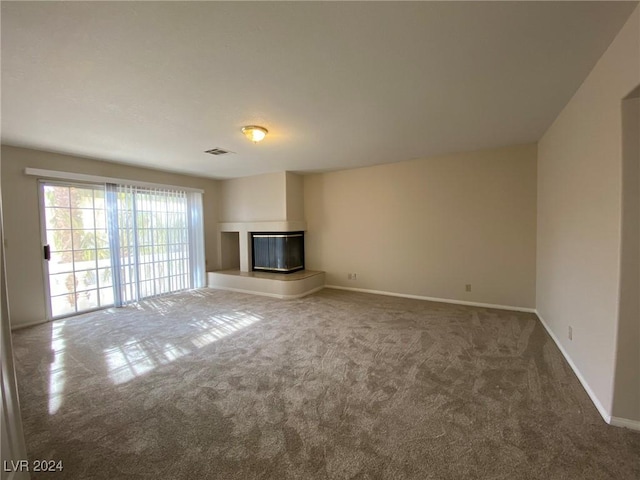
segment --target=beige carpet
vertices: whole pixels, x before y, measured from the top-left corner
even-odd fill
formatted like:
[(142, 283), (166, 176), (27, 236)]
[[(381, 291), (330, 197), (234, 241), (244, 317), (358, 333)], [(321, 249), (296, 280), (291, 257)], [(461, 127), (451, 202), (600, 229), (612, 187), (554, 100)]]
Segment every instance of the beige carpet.
[(640, 434), (605, 424), (565, 361), (534, 315), (329, 290), (299, 300), (285, 301), (211, 289), (169, 296), (124, 309), (103, 311), (15, 332), (14, 343), (27, 446), (31, 459), (63, 459), (64, 471), (32, 478), (169, 479), (632, 479), (640, 479)]

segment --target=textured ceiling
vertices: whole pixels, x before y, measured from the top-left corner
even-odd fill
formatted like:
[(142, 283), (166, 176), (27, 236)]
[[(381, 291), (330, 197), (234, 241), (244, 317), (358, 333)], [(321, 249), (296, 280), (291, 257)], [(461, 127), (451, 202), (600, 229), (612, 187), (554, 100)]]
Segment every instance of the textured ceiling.
[[(220, 178), (287, 170), (301, 172), (341, 169), (420, 158), (439, 154), (535, 141), (539, 139), (600, 57), (637, 4), (633, 2), (324, 2), (320, 3), (116, 2), (2, 2), (2, 143)], [(239, 131), (246, 124), (261, 124), (271, 131), (263, 143), (252, 145)], [(233, 151), (233, 155), (213, 156), (202, 153), (214, 146)]]

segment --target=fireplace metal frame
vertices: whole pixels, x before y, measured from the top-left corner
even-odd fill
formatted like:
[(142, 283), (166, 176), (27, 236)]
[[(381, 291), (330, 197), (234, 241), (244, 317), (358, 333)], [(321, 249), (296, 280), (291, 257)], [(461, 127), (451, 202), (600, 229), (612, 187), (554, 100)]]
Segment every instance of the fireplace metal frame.
[[(251, 239), (252, 271), (262, 271), (286, 274), (304, 270), (305, 266), (304, 231), (295, 231), (293, 232), (250, 232)], [(301, 261), (299, 265), (291, 266), (287, 266), (287, 268), (256, 266), (255, 244), (254, 239), (257, 238), (298, 238), (298, 236), (302, 238), (300, 255)]]

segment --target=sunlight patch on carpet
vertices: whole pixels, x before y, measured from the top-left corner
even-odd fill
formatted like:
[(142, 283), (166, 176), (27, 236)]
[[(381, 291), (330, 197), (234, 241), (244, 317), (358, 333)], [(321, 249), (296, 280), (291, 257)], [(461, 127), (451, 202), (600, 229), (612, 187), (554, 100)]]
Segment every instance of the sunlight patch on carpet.
[(226, 314), (211, 316), (206, 319), (197, 321), (192, 324), (199, 327), (203, 330), (202, 334), (191, 340), (196, 347), (201, 348), (229, 335), (249, 326), (261, 320), (261, 316), (250, 314), (243, 312), (235, 312), (232, 314)]
[(48, 408), (50, 416), (55, 414), (61, 406), (65, 383), (65, 370), (64, 366), (65, 346), (65, 341), (62, 332), (65, 325), (65, 321), (61, 320), (53, 323), (51, 339), (51, 352), (53, 360), (50, 366), (49, 381), (49, 397)]
[(237, 332), (261, 320), (261, 316), (243, 312), (234, 312), (215, 315), (199, 320), (190, 321), (188, 325), (196, 330), (192, 336), (182, 336), (177, 339), (182, 345), (177, 345), (173, 343), (161, 343), (151, 338), (137, 339), (131, 339), (123, 344), (103, 351), (109, 371), (109, 377), (116, 385), (125, 383), (135, 378), (150, 372), (159, 366), (168, 364), (190, 353), (196, 348), (202, 348), (220, 339)]

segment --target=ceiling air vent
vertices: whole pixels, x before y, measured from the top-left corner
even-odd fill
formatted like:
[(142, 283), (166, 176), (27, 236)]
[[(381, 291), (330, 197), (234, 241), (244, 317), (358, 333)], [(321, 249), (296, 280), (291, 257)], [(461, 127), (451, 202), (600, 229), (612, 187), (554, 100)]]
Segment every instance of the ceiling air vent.
[(204, 152), (206, 153), (217, 156), (219, 155), (223, 155), (231, 153), (235, 153), (230, 151), (219, 148), (214, 148), (206, 151)]

